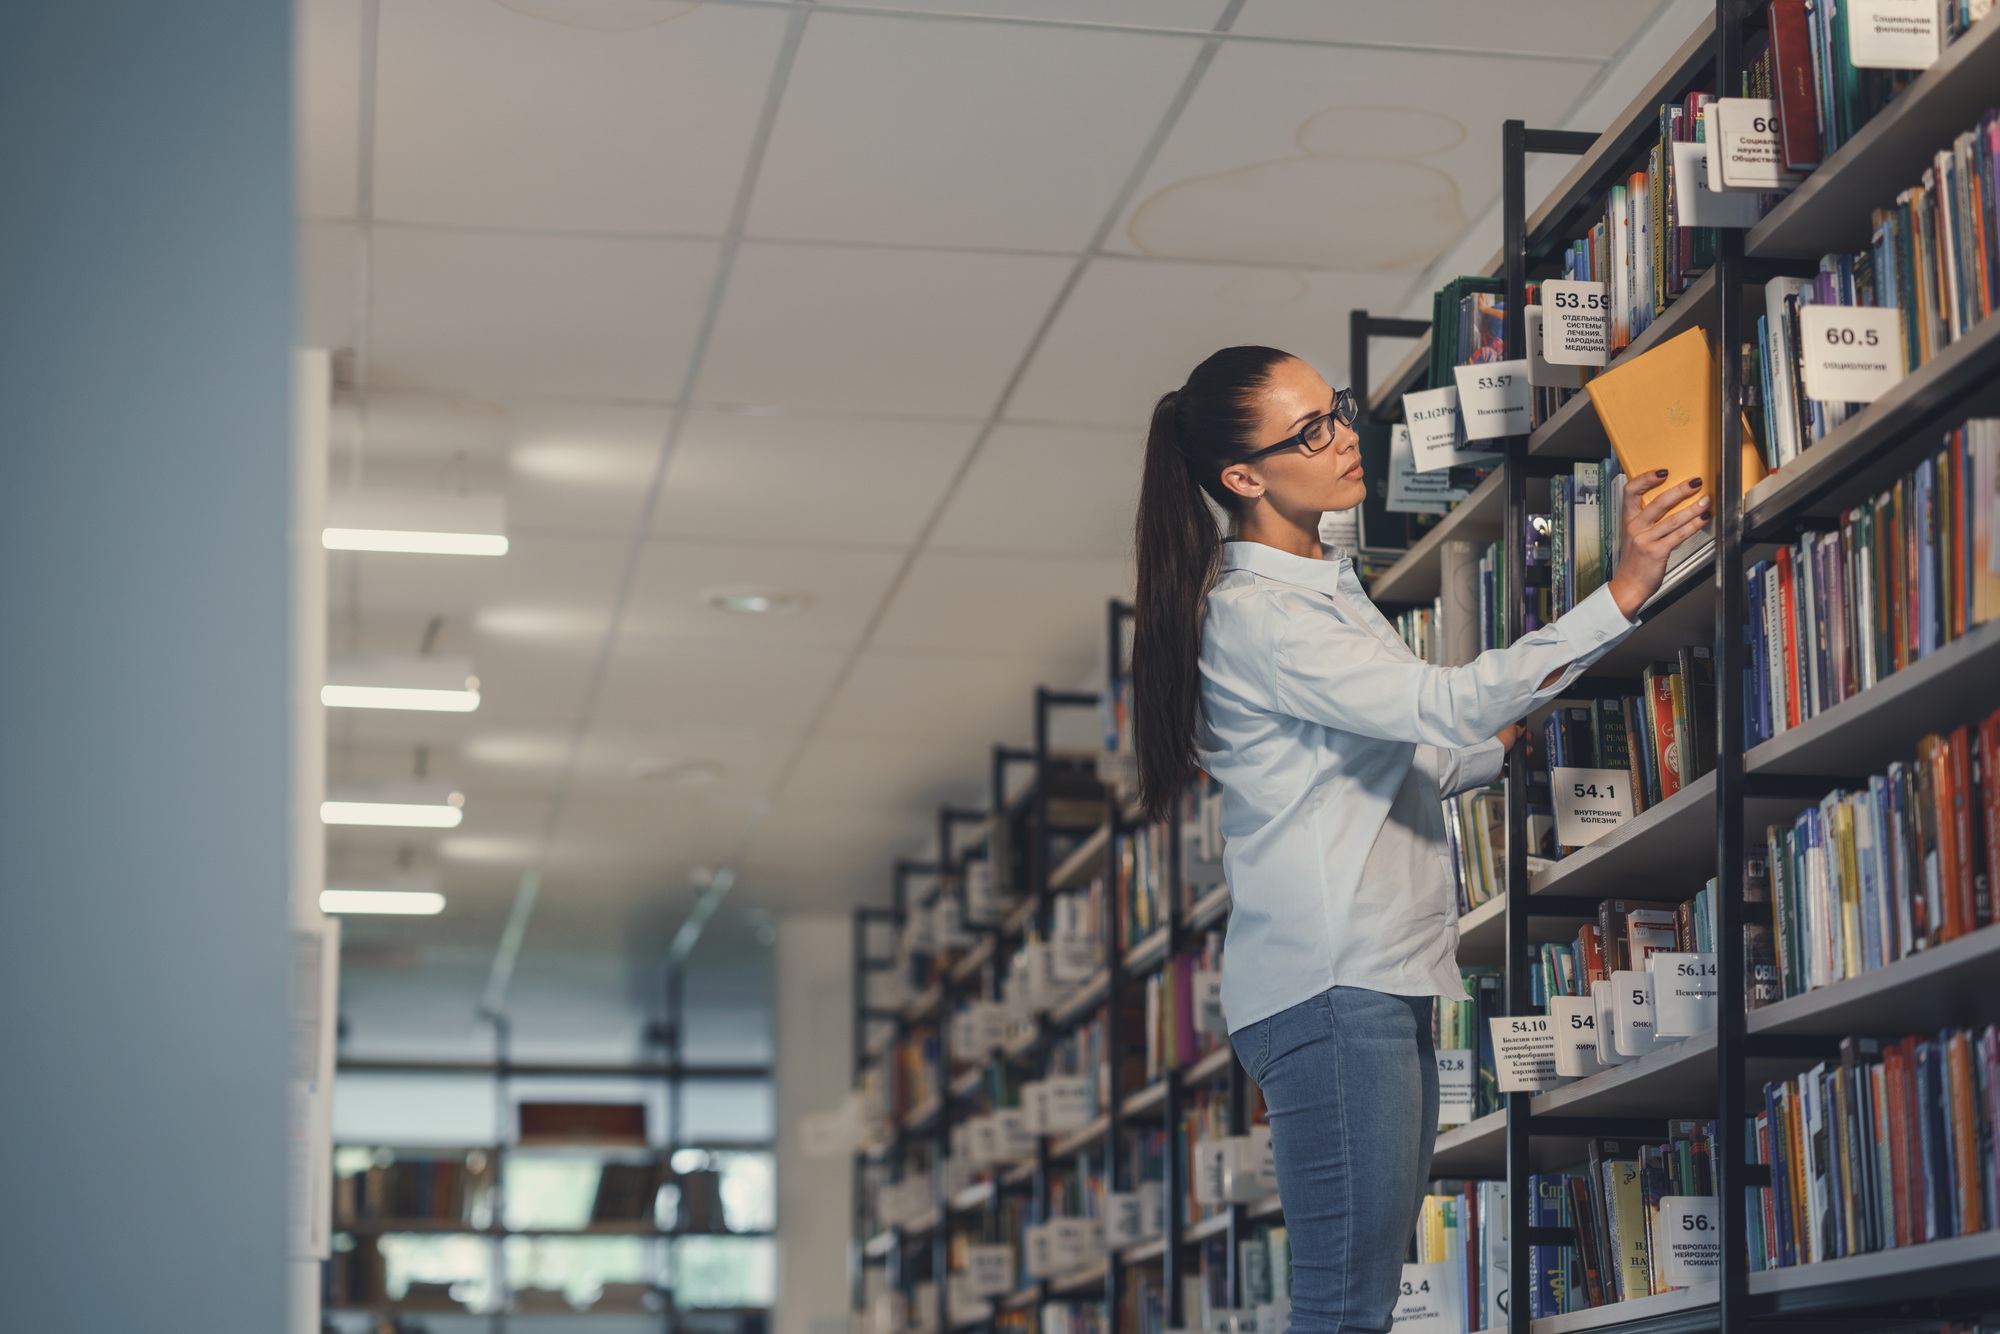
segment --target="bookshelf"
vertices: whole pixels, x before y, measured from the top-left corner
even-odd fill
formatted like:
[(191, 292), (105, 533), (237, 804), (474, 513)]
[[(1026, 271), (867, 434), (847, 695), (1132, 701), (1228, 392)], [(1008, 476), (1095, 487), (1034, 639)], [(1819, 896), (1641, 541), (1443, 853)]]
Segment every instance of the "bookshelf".
[[(1529, 1225), (1530, 1176), (1579, 1169), (1597, 1138), (1660, 1140), (1670, 1119), (1713, 1120), (1721, 1279), (1538, 1319), (1517, 1300), (1498, 1334), (1734, 1332), (1775, 1319), (1881, 1329), (1975, 1313), (2000, 1303), (2000, 1234), (1991, 1218), (1968, 1234), (1753, 1272), (1746, 1204), (1772, 1183), (1747, 1143), (1765, 1088), (1839, 1059), (1840, 1041), (2000, 1022), (2000, 996), (1987, 982), (2000, 962), (2000, 925), (1984, 926), (1845, 978), (1745, 1011), (1744, 852), (1823, 797), (1913, 756), (1918, 737), (1980, 719), (2000, 707), (2000, 620), (1981, 625), (1759, 745), (1742, 746), (1747, 623), (1746, 570), (1909, 472), (1962, 419), (2000, 411), (2000, 314), (1976, 325), (1755, 487), (1745, 487), (1734, 448), (1725, 448), (1715, 531), (1683, 552), (1627, 640), (1597, 662), (1567, 698), (1617, 697), (1650, 662), (1707, 644), (1717, 678), (1715, 766), (1587, 848), (1547, 863), (1527, 856), (1528, 774), (1517, 760), (1507, 774), (1507, 855), (1499, 894), (1460, 916), (1460, 963), (1501, 968), (1507, 1014), (1532, 1014), (1531, 949), (1571, 939), (1608, 898), (1689, 899), (1714, 879), (1720, 1011), (1715, 1027), (1540, 1094), (1507, 1094), (1500, 1109), (1438, 1133), (1434, 1179), (1506, 1182), (1510, 1272), (1532, 1273), (1531, 1245), (1575, 1245), (1576, 1230)], [(905, 1108), (857, 1158), (857, 1183), (933, 1173), (929, 1205), (886, 1227), (858, 1214), (856, 1311), (886, 1296), (894, 1329), (1136, 1329), (1139, 1295), (1148, 1293), (1147, 1328), (1195, 1328), (1188, 1279), (1213, 1308), (1247, 1309), (1253, 1300), (1242, 1247), (1283, 1218), (1275, 1196), (1200, 1206), (1171, 1133), (1199, 1106), (1217, 1132), (1241, 1136), (1255, 1119), (1256, 1093), (1224, 1040), (1141, 1079), (1114, 1048), (1146, 989), (1227, 919), (1227, 887), (1193, 875), (1184, 812), (1166, 822), (1166, 921), (1129, 940), (1121, 925), (1134, 823), (1119, 799), (1115, 732), (1096, 796), (1067, 790), (1069, 824), (1052, 818), (1047, 711), (1098, 701), (1044, 690), (1036, 695), (1036, 747), (995, 753), (992, 808), (963, 848), (945, 830), (937, 863), (898, 869), (893, 906), (856, 917), (857, 978), (908, 965), (869, 946), (870, 928), (900, 932), (941, 896), (964, 895), (970, 865), (985, 860), (1019, 902), (942, 957), (912, 1003), (872, 1004), (858, 985), (857, 1075), (883, 1064), (900, 1041), (944, 1028), (956, 1006), (1001, 997), (1026, 939), (1046, 939), (1055, 897), (1103, 888), (1096, 962), (992, 1050), (956, 1054), (939, 1042), (946, 1094)], [(1769, 277), (1807, 274), (1824, 253), (1866, 245), (1870, 214), (1912, 183), (1926, 159), (2000, 98), (2000, 13), (1974, 25), (1751, 229), (1718, 233), (1715, 256), (1613, 360), (1635, 357), (1695, 327), (1723, 348), (1749, 341)], [(1762, 25), (1765, 10), (1724, 1), (1601, 134), (1579, 135), (1508, 125), (1502, 139), (1504, 246), (1485, 272), (1506, 279), (1508, 355), (1520, 355), (1526, 284), (1559, 274), (1564, 247), (1602, 216), (1603, 199), (1659, 134), (1658, 108), (1701, 89), (1737, 87), (1749, 25)], [(1505, 462), (1369, 584), (1384, 608), (1425, 604), (1440, 595), (1446, 542), (1500, 543), (1509, 562), (1508, 634), (1519, 634), (1525, 615), (1527, 514), (1547, 505), (1551, 476), (1611, 452), (1588, 395), (1579, 392), (1502, 450)], [(1075, 1127), (1036, 1137), (1032, 1153), (963, 1182), (945, 1180), (953, 1135), (1048, 1070), (1058, 1044), (1094, 1023), (1113, 1036), (1097, 1107)], [(1103, 1204), (1076, 1182), (1133, 1190), (1133, 1146), (1167, 1129), (1161, 1228), (1031, 1279), (1020, 1272), (1028, 1227)], [(1430, 337), (1423, 324), (1353, 313), (1354, 380), (1373, 419), (1394, 419), (1403, 393), (1426, 385)], [(961, 1294), (965, 1245), (1013, 1243), (1014, 1286), (974, 1303)], [(1543, 152), (1569, 155), (1571, 169), (1539, 205), (1525, 199), (1525, 158)], [(1110, 701), (1122, 700), (1126, 607), (1109, 612)], [(1367, 374), (1370, 337), (1414, 340), (1382, 377)], [(1723, 402), (1743, 401), (1740, 364), (1723, 358)], [(1026, 790), (1011, 797), (1006, 775), (1025, 767)], [(1741, 418), (1723, 411), (1724, 440), (1734, 443)]]

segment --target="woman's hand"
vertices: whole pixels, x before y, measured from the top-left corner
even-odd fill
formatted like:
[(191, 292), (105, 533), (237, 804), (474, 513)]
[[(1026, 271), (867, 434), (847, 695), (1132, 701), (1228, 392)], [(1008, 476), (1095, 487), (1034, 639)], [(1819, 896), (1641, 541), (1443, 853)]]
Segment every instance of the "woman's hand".
[(1498, 741), (1504, 750), (1511, 752), (1516, 742), (1521, 736), (1525, 730), (1522, 723), (1514, 723), (1503, 727), (1496, 735), (1494, 739)]
[(1659, 489), (1667, 474), (1663, 471), (1629, 478), (1625, 489), (1622, 518), (1623, 539), (1619, 564), (1608, 585), (1622, 614), (1629, 620), (1662, 583), (1669, 556), (1681, 543), (1710, 522), (1710, 497), (1702, 496), (1695, 504), (1668, 518), (1665, 513), (1701, 488), (1699, 477), (1647, 497)]

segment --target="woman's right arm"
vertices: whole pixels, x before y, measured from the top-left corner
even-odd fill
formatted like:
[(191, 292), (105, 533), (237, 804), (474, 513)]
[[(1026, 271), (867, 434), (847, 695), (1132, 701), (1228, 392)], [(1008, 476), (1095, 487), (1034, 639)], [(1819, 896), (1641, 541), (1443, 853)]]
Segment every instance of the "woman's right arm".
[(1266, 613), (1278, 616), (1268, 676), (1275, 704), (1283, 712), (1339, 729), (1387, 739), (1456, 748), (1480, 744), (1542, 702), (1557, 697), (1580, 672), (1633, 628), (1630, 617), (1660, 585), (1669, 553), (1708, 520), (1704, 504), (1666, 519), (1665, 512), (1694, 493), (1698, 480), (1647, 499), (1661, 479), (1652, 475), (1628, 482), (1621, 563), (1612, 580), (1553, 623), (1459, 667), (1431, 666), (1393, 653), (1370, 631), (1328, 615), (1304, 593), (1272, 592)]

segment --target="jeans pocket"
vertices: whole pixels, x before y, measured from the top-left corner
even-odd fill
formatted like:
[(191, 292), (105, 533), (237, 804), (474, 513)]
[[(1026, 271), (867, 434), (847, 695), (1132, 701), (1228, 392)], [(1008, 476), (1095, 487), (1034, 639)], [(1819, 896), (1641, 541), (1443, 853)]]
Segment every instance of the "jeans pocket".
[(1230, 1035), (1230, 1040), (1238, 1061), (1253, 1081), (1259, 1081), (1269, 1058), (1271, 1043), (1272, 1020), (1267, 1018), (1256, 1022)]

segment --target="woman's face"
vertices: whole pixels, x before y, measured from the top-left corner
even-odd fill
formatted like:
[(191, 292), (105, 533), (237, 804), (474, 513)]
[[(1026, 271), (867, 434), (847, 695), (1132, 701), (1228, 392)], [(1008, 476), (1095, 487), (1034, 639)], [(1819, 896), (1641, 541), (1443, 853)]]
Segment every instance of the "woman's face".
[[(1349, 509), (1361, 503), (1366, 494), (1358, 437), (1352, 427), (1334, 421), (1332, 443), (1313, 455), (1296, 446), (1250, 462), (1230, 465), (1222, 471), (1222, 481), (1232, 491), (1247, 498), (1262, 497), (1287, 516), (1303, 519), (1310, 514)], [(1252, 401), (1259, 417), (1253, 448), (1272, 446), (1303, 431), (1313, 420), (1331, 412), (1336, 393), (1311, 366), (1295, 358), (1280, 362)]]

